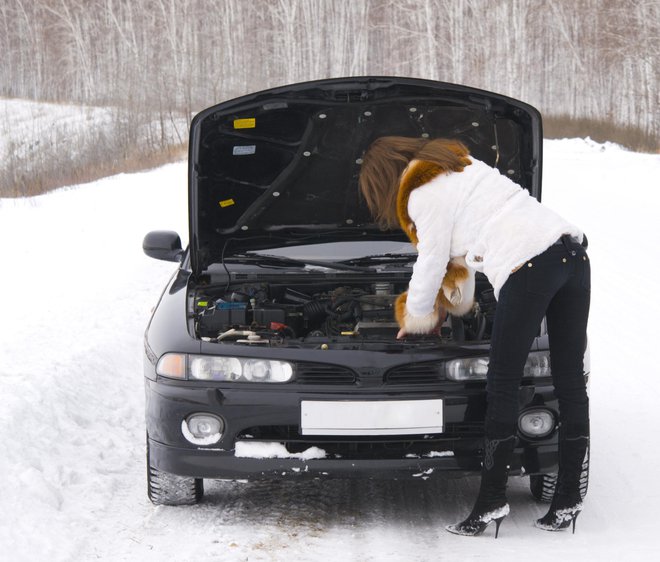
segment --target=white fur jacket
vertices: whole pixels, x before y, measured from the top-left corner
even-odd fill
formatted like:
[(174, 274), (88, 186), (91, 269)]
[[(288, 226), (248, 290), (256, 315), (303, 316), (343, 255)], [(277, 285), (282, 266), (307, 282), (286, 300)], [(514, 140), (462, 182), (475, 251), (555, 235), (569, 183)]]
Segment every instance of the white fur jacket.
[[(417, 237), (418, 257), (414, 266), (406, 301), (403, 327), (407, 333), (424, 333), (433, 329), (438, 321), (437, 298), (450, 259), (455, 263), (465, 263), (468, 267), (484, 273), (493, 287), (496, 298), (511, 272), (518, 266), (544, 251), (564, 234), (569, 234), (581, 241), (583, 237), (582, 231), (542, 205), (523, 188), (483, 162), (470, 157), (472, 163), (461, 172), (442, 173), (411, 191), (407, 203), (407, 213), (414, 224), (410, 225)], [(405, 173), (414, 172), (414, 166), (421, 161), (412, 160)], [(468, 306), (472, 306), (472, 295), (462, 295)], [(472, 271), (471, 282), (464, 292), (474, 291)], [(464, 306), (459, 315), (467, 312)]]

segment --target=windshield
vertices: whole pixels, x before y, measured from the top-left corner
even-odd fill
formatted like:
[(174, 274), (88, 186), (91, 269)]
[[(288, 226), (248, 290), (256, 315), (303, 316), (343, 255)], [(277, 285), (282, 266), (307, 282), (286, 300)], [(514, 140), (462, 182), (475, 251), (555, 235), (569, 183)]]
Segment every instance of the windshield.
[(342, 261), (362, 258), (368, 256), (391, 254), (409, 254), (417, 252), (411, 243), (392, 241), (366, 241), (364, 242), (340, 242), (282, 247), (271, 248), (248, 252), (248, 254), (278, 256), (302, 260), (313, 260)]

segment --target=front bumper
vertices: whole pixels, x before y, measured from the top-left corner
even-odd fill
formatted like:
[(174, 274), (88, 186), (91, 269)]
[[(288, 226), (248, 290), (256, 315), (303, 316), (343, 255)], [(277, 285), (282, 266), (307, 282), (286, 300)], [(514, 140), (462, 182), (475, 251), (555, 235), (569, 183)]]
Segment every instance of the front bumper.
[[(150, 465), (159, 470), (189, 477), (223, 479), (270, 479), (312, 477), (329, 478), (350, 478), (425, 479), (450, 472), (462, 474), (478, 472), (481, 466), (485, 404), (484, 384), (442, 383), (425, 388), (369, 389), (362, 390), (321, 387), (250, 385), (201, 386), (197, 383), (146, 380), (146, 414)], [(444, 432), (432, 435), (378, 436), (305, 436), (300, 434), (300, 405), (303, 400), (351, 400), (421, 399), (442, 398), (444, 402)], [(557, 472), (557, 443), (556, 432), (543, 440), (527, 440), (520, 436), (511, 464), (511, 474)], [(181, 431), (181, 421), (194, 412), (208, 412), (222, 417), (227, 427), (220, 442), (208, 447), (196, 446), (186, 441)], [(301, 453), (313, 447), (324, 450), (325, 459), (236, 457), (236, 442), (281, 444), (292, 454)], [(519, 399), (521, 408), (542, 405), (556, 412), (556, 403), (550, 381), (521, 387)]]
[[(458, 457), (423, 458), (348, 459), (340, 458), (312, 459), (308, 460), (272, 458), (237, 458), (232, 451), (172, 447), (149, 439), (150, 464), (161, 471), (198, 478), (245, 480), (265, 480), (287, 478), (362, 478), (402, 480), (420, 478), (424, 480), (450, 472), (458, 475), (479, 472), (481, 454)], [(536, 446), (532, 455), (523, 447), (516, 449), (512, 460), (510, 474), (524, 474), (525, 456), (532, 457), (536, 472), (556, 472), (556, 444)]]

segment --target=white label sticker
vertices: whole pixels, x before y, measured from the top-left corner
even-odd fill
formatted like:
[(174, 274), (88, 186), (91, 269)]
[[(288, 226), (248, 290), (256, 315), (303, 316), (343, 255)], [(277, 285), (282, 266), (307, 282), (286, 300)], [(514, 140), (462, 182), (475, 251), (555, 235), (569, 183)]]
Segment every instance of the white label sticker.
[(233, 146), (233, 155), (238, 156), (255, 154), (256, 150), (256, 145), (248, 145), (244, 146)]

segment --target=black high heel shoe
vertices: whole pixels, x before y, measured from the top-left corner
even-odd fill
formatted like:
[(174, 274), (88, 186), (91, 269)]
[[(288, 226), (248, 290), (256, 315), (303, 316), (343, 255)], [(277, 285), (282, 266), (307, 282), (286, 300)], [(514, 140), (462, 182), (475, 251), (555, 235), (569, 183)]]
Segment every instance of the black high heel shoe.
[(484, 532), (490, 523), (494, 521), (496, 526), (495, 537), (497, 538), (502, 520), (508, 515), (510, 510), (505, 493), (510, 459), (516, 440), (512, 426), (491, 422), (487, 424), (479, 494), (471, 512), (466, 519), (457, 524), (446, 526), (446, 530), (454, 534), (466, 536), (477, 536)]
[(451, 533), (466, 536), (476, 536), (482, 534), (489, 524), (494, 521), (496, 526), (495, 534), (495, 538), (498, 538), (499, 528), (501, 523), (506, 516), (510, 511), (508, 503), (496, 509), (486, 512), (480, 514), (476, 513), (472, 513), (468, 518), (461, 522), (454, 525), (449, 525), (444, 528)]
[(535, 526), (541, 529), (549, 531), (558, 531), (567, 529), (572, 523), (572, 533), (575, 533), (576, 520), (582, 509), (582, 503), (580, 502), (576, 506), (560, 509), (550, 509), (548, 513), (543, 517), (535, 521)]
[(584, 460), (587, 453), (589, 441), (589, 428), (587, 423), (573, 424), (560, 427), (559, 444), (559, 472), (554, 495), (548, 513), (543, 517), (535, 521), (535, 526), (541, 529), (549, 531), (558, 531), (567, 529), (571, 524), (573, 535), (575, 531), (576, 520), (583, 507), (580, 486), (580, 481)]

